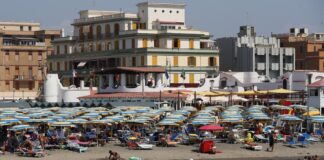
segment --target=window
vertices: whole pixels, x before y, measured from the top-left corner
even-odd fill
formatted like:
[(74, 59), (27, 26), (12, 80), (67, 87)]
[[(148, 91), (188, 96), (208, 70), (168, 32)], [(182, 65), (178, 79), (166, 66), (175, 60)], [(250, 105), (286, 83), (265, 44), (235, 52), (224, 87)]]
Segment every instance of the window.
[(215, 57), (209, 57), (209, 66), (216, 66), (217, 64), (217, 58)]
[(101, 43), (97, 43), (96, 48), (96, 50), (100, 52), (101, 50), (102, 52), (102, 48)]
[(118, 23), (117, 23), (115, 24), (114, 25), (114, 33), (115, 35), (119, 35), (120, 27)]
[(110, 25), (108, 24), (106, 24), (105, 27), (105, 35), (107, 39), (110, 35), (110, 31), (111, 33), (110, 29)]
[(188, 57), (188, 66), (196, 66), (196, 58), (194, 57)]
[(68, 52), (68, 46), (66, 45), (64, 45), (64, 53), (67, 54)]
[(8, 61), (9, 61), (9, 54), (8, 50), (5, 54), (5, 60)]
[(123, 57), (122, 60), (122, 66), (125, 67), (126, 67), (126, 57)]
[(20, 26), (20, 31), (23, 31), (24, 29), (24, 27), (22, 26)]
[(138, 29), (138, 27), (137, 23), (132, 23), (132, 30), (134, 30)]
[(193, 73), (190, 73), (189, 76), (189, 83), (195, 83), (195, 78)]
[(173, 48), (180, 48), (180, 39), (179, 38), (175, 38), (174, 40), (173, 38)]
[(19, 52), (16, 52), (15, 55), (15, 60), (18, 61), (19, 61)]
[(66, 60), (64, 63), (64, 70), (67, 71), (68, 71), (68, 64)]
[(172, 13), (172, 10), (170, 10), (169, 13)]
[(106, 50), (110, 50), (111, 48), (111, 43), (109, 41), (106, 46)]
[(19, 90), (20, 88), (19, 82), (16, 81), (14, 84), (14, 86), (15, 90)]
[(154, 10), (154, 12), (157, 12), (157, 10)]
[(57, 62), (57, 71), (60, 71), (60, 62)]
[(140, 29), (146, 29), (146, 23), (140, 23)]
[(29, 90), (31, 90), (35, 87), (33, 87), (33, 82), (29, 82), (28, 85)]
[(309, 90), (310, 94), (309, 92), (310, 96), (318, 96), (318, 89), (311, 89)]
[(92, 40), (90, 39), (93, 39), (93, 26), (91, 25), (89, 26), (88, 39)]
[(33, 57), (31, 56), (33, 56), (31, 51), (30, 53), (29, 51), (28, 56), (28, 60), (31, 61), (33, 60)]
[(143, 38), (143, 48), (147, 48), (148, 46), (147, 38)]
[(8, 90), (6, 91), (10, 90), (10, 82), (9, 81), (5, 81), (6, 90)]
[(19, 66), (16, 66), (15, 69), (15, 75), (19, 75), (19, 68), (20, 70)]
[(83, 40), (84, 38), (83, 27), (81, 25), (79, 28), (79, 36), (80, 40)]
[(178, 56), (174, 56), (173, 59), (173, 64), (174, 66), (178, 66)]
[(119, 42), (120, 41), (116, 40), (114, 45), (114, 49), (117, 50), (119, 50)]
[(29, 67), (28, 70), (28, 78), (31, 79), (33, 75), (33, 72), (32, 67)]
[(10, 75), (10, 71), (9, 67), (5, 67), (5, 73), (6, 75)]
[(176, 11), (177, 15), (179, 12), (180, 11)]
[(189, 47), (190, 49), (194, 49), (194, 40), (193, 39), (189, 39)]
[(53, 71), (53, 66), (51, 62), (49, 64), (49, 71)]
[(96, 28), (96, 35), (97, 39), (101, 39), (102, 38), (101, 33), (101, 27), (99, 24)]
[(134, 50), (135, 46), (135, 39), (132, 39), (132, 47)]
[(122, 45), (123, 49), (126, 49), (126, 40), (122, 40)]
[(136, 57), (132, 57), (132, 66), (134, 66), (135, 68), (136, 64)]
[(157, 38), (155, 39), (154, 40), (154, 46), (155, 48), (159, 48), (159, 39)]
[(162, 14), (163, 13), (166, 11), (162, 10)]
[(144, 66), (145, 64), (145, 57), (143, 56), (141, 56), (141, 66)]
[(179, 83), (179, 75), (180, 74), (177, 73), (173, 74), (173, 83)]
[(32, 27), (30, 25), (28, 28), (29, 31), (32, 31)]
[(152, 56), (152, 65), (155, 66), (157, 65), (157, 56)]
[(92, 43), (90, 43), (89, 46), (89, 51), (92, 52), (93, 51), (93, 47), (94, 48)]
[(56, 53), (59, 54), (60, 54), (60, 46), (57, 46), (56, 49)]

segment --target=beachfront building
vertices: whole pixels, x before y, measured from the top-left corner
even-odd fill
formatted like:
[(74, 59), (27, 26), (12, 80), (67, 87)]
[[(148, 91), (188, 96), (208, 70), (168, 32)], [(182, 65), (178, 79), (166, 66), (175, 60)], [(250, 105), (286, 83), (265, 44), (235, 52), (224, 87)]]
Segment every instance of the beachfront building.
[(308, 94), (307, 105), (313, 107), (315, 107), (320, 109), (321, 115), (324, 115), (324, 79), (321, 79), (317, 81), (308, 85)]
[(287, 72), (295, 70), (295, 48), (280, 47), (280, 40), (274, 37), (256, 36), (255, 30), (253, 26), (241, 26), (237, 37), (230, 37), (220, 38), (216, 40), (216, 44), (219, 48), (220, 52), (220, 71), (247, 72), (256, 72), (260, 75), (265, 75), (270, 79), (274, 79)]
[(280, 41), (280, 46), (283, 47), (291, 47), (295, 48), (296, 54), (296, 63), (295, 61), (296, 66), (295, 66), (297, 70), (311, 70), (324, 71), (324, 33), (315, 33), (309, 34), (309, 32), (307, 28), (291, 28), (289, 33), (281, 34), (274, 34), (273, 36), (277, 37)]
[(164, 67), (167, 74), (162, 74), (162, 83), (166, 85), (176, 87), (180, 86), (193, 87), (198, 87), (203, 79), (207, 77), (211, 77), (217, 74), (219, 63), (217, 50), (213, 48), (214, 43), (210, 40), (211, 36), (208, 32), (198, 30), (188, 26), (185, 21), (185, 4), (158, 3), (145, 2), (137, 4), (138, 9), (137, 13), (129, 13), (122, 11), (108, 11), (86, 10), (78, 12), (81, 16), (73, 21), (74, 32), (72, 37), (65, 37), (54, 40), (55, 52), (48, 59), (48, 64), (50, 73), (58, 73), (64, 85), (79, 84), (79, 80), (84, 80), (87, 86), (99, 86), (99, 78), (95, 75), (95, 71), (119, 67)]
[(0, 68), (0, 98), (5, 100), (8, 99), (35, 99), (40, 93), (43, 83), (44, 77), (46, 73), (46, 57), (53, 52), (53, 48), (51, 44), (52, 40), (60, 36), (61, 32), (60, 30), (42, 30), (39, 23), (19, 22), (0, 22), (0, 55), (1, 59)]

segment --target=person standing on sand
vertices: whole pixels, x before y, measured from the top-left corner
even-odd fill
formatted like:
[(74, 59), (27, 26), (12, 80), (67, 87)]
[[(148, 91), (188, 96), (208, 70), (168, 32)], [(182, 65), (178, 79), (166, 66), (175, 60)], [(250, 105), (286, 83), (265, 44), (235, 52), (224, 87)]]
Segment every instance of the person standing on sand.
[[(267, 150), (271, 152), (273, 152), (274, 146), (274, 133), (272, 130), (269, 134), (269, 147)], [(270, 151), (269, 149), (270, 147), (271, 149)]]

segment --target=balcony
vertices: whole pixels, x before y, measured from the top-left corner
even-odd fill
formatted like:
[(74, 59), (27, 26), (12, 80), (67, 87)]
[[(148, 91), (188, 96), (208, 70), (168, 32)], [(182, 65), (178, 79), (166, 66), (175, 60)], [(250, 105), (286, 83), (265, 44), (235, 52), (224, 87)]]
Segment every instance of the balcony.
[(35, 81), (36, 79), (36, 77), (32, 75), (14, 75), (14, 76), (13, 80), (16, 81)]

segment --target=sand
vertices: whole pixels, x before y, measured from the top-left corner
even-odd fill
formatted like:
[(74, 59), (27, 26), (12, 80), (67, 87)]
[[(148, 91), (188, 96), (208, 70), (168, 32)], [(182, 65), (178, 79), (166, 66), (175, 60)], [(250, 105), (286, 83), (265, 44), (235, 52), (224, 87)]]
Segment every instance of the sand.
[(299, 147), (295, 148), (291, 148), (284, 146), (280, 143), (276, 144), (274, 152), (266, 152), (267, 144), (259, 144), (263, 146), (263, 151), (254, 151), (248, 150), (241, 148), (242, 144), (227, 144), (221, 143), (217, 144), (217, 149), (223, 151), (223, 153), (216, 154), (203, 154), (197, 152), (197, 145), (195, 146), (178, 145), (177, 147), (154, 147), (153, 150), (130, 150), (125, 147), (122, 147), (117, 143), (112, 142), (103, 147), (92, 147), (88, 149), (85, 153), (79, 153), (67, 150), (56, 150), (46, 151), (47, 155), (43, 158), (34, 158), (18, 157), (17, 155), (8, 153), (5, 155), (0, 155), (0, 160), (13, 160), (17, 159), (22, 160), (38, 159), (55, 160), (96, 160), (104, 158), (109, 155), (108, 152), (110, 150), (117, 151), (121, 156), (123, 158), (127, 159), (132, 156), (140, 157), (146, 160), (156, 160), (181, 159), (185, 159), (189, 160), (191, 158), (195, 160), (200, 159), (280, 159), (278, 158), (285, 159), (291, 157), (290, 159), (302, 159), (308, 152), (311, 156), (316, 154), (324, 157), (324, 143), (318, 143), (310, 145), (308, 148), (303, 148)]

